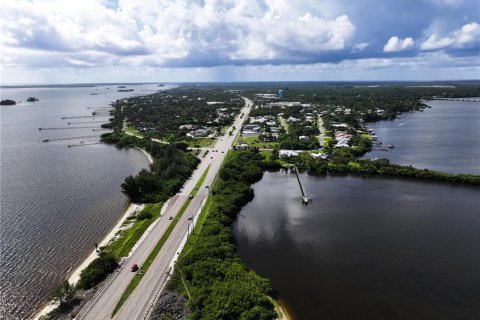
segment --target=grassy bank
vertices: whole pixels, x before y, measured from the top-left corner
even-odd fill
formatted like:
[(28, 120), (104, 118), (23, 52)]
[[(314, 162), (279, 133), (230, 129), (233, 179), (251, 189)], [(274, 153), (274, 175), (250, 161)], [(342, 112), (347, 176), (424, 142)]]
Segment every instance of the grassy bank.
[(131, 250), (151, 224), (160, 217), (160, 213), (163, 203), (157, 203), (153, 204), (146, 204), (143, 210), (135, 216), (127, 219), (122, 227), (123, 228), (112, 242), (111, 242), (104, 248), (101, 249), (107, 252), (111, 252), (117, 260), (128, 255)]

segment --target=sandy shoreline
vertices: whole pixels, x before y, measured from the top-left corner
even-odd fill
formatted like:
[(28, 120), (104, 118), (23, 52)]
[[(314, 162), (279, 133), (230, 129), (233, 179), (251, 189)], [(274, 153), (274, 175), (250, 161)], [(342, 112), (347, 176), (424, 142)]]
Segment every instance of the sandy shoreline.
[(153, 158), (145, 149), (139, 148), (135, 148), (144, 154), (147, 158), (150, 164), (153, 164)]
[[(98, 245), (101, 247), (106, 246), (116, 235), (127, 218), (129, 216), (133, 214), (142, 210), (144, 206), (143, 204), (136, 204), (130, 203), (126, 209), (124, 213), (112, 229), (102, 240)], [(98, 253), (94, 249), (90, 254), (69, 276), (68, 280), (71, 285), (75, 285), (78, 281), (81, 273), (94, 259), (98, 257)], [(59, 304), (50, 301), (42, 307), (40, 311), (33, 316), (33, 319), (37, 320), (42, 316), (47, 314), (57, 308)], [(145, 155), (151, 165), (153, 162), (153, 157), (145, 150), (141, 148), (136, 148)]]
[[(144, 206), (143, 204), (136, 204), (130, 203), (124, 213), (112, 229), (102, 240), (99, 244), (99, 248), (100, 247), (107, 245), (115, 236), (118, 232), (125, 221), (129, 216), (137, 212), (142, 210)], [(98, 253), (94, 249), (87, 257), (69, 276), (68, 280), (71, 285), (75, 285), (80, 278), (81, 273), (94, 259), (98, 257)], [(33, 319), (37, 319), (42, 316), (47, 314), (53, 310), (58, 306), (58, 303), (50, 302), (42, 308), (41, 311), (36, 314)]]

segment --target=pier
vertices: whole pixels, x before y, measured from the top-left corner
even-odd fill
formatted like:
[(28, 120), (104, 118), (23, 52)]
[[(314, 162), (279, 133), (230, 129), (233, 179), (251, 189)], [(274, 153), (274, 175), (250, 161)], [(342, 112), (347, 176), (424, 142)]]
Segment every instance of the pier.
[(75, 124), (82, 124), (99, 123), (106, 123), (106, 121), (104, 120), (93, 120), (91, 121), (87, 121), (71, 122), (67, 122), (68, 125)]
[(44, 128), (40, 127), (38, 130), (42, 131), (43, 130), (57, 130), (74, 129), (88, 129), (101, 128), (98, 126), (84, 126), (80, 127), (50, 127)]
[(312, 201), (312, 197), (308, 195), (305, 188), (302, 180), (297, 167), (295, 166), (294, 165), (293, 169), (299, 183), (300, 188), (302, 193), (302, 203), (307, 204)]
[(92, 131), (110, 131), (113, 129), (107, 128), (94, 128), (96, 129), (92, 129)]
[(56, 138), (48, 139), (48, 138), (41, 141), (42, 142), (46, 143), (47, 142), (59, 141), (72, 140), (80, 139), (97, 138), (102, 136), (98, 134), (96, 135), (88, 135), (84, 136), (68, 137)]
[(62, 120), (67, 119), (71, 119), (88, 118), (93, 118), (106, 117), (111, 115), (92, 115), (90, 116), (69, 116), (61, 117)]
[(480, 99), (470, 98), (433, 98), (432, 101), (454, 101), (471, 102), (480, 102)]
[(91, 142), (87, 143), (83, 143), (77, 144), (68, 145), (67, 147), (71, 148), (72, 147), (77, 147), (86, 146), (93, 145), (102, 144), (102, 142)]

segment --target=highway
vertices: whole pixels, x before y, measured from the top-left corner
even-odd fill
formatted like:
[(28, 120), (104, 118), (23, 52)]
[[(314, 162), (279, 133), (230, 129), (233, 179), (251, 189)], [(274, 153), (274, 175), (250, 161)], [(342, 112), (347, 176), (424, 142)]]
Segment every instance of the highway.
[(153, 262), (134, 291), (116, 314), (114, 319), (123, 319), (127, 320), (144, 319), (158, 292), (163, 288), (171, 262), (177, 254), (180, 246), (188, 231), (192, 222), (188, 217), (193, 216), (200, 210), (203, 201), (207, 198), (209, 190), (206, 186), (210, 186), (218, 172), (228, 151), (232, 148), (235, 138), (243, 123), (247, 118), (253, 103), (245, 97), (246, 105), (242, 110), (243, 117), (237, 116), (234, 122), (235, 130), (231, 136), (228, 129), (225, 135), (219, 137), (214, 145), (193, 173), (190, 179), (186, 181), (182, 190), (171, 199), (165, 212), (144, 239), (123, 263), (116, 273), (110, 277), (88, 305), (77, 315), (77, 319), (93, 320), (104, 319), (111, 319), (113, 311), (123, 293), (135, 275), (130, 269), (133, 264), (142, 266), (172, 221), (167, 219), (171, 216), (175, 219), (186, 200), (200, 178), (209, 165), (211, 165), (205, 180)]

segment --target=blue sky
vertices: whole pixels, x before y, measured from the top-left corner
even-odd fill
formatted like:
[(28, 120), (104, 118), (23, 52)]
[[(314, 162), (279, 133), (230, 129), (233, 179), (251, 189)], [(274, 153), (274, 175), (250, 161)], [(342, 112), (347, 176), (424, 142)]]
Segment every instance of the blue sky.
[(478, 0), (268, 0), (264, 1), (242, 0), (205, 0), (199, 1), (139, 0), (2, 0), (0, 5), (2, 12), (1, 29), (1, 84), (102, 82), (199, 81), (340, 80), (419, 80), (480, 79), (480, 9)]

